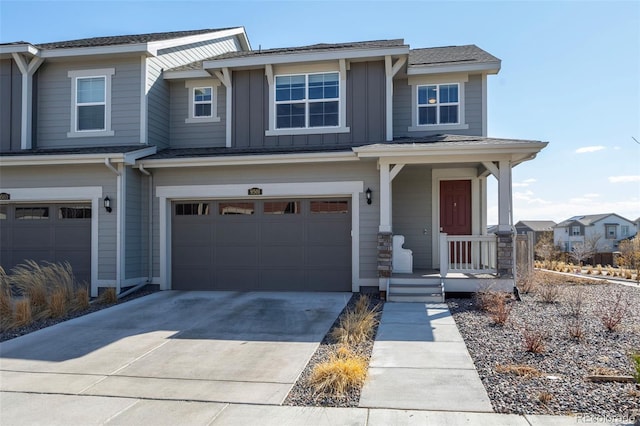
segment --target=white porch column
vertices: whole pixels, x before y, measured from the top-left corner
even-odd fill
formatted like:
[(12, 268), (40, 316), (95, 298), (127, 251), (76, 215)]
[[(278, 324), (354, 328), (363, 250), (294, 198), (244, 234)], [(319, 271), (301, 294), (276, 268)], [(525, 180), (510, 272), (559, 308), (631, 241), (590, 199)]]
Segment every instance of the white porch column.
[(407, 58), (403, 56), (397, 59), (396, 63), (392, 63), (392, 57), (387, 55), (385, 58), (385, 81), (386, 91), (385, 95), (386, 101), (385, 105), (386, 111), (386, 141), (393, 141), (393, 78), (404, 65), (406, 62)]
[(391, 185), (390, 164), (385, 162), (379, 162), (380, 182), (380, 217), (379, 232), (392, 232), (391, 218), (392, 210), (391, 201), (392, 203)]
[(498, 165), (498, 204), (499, 208), (498, 221), (498, 231), (512, 231), (511, 214), (512, 209), (511, 202), (511, 165), (509, 161), (501, 160)]

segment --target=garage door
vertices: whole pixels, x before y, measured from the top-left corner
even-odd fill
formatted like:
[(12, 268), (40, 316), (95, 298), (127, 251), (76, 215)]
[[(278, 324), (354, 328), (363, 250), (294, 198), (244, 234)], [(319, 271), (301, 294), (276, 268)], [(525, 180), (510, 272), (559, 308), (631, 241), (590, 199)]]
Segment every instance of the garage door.
[(7, 272), (16, 265), (28, 260), (56, 262), (69, 262), (73, 269), (74, 274), (79, 282), (90, 281), (91, 255), (91, 204), (42, 204), (18, 205), (14, 204), (0, 205), (0, 264)]
[(351, 291), (351, 216), (349, 199), (303, 199), (297, 200), (196, 201), (174, 202), (172, 208), (172, 288), (184, 290), (303, 291)]

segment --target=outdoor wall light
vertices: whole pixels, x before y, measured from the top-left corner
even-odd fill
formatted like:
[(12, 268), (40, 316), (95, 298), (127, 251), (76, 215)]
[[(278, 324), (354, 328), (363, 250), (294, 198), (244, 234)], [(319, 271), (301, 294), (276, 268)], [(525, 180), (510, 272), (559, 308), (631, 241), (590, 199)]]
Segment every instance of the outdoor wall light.
[(110, 197), (106, 196), (103, 201), (103, 203), (105, 210), (109, 213), (113, 212), (112, 211), (111, 202)]
[(366, 196), (367, 204), (372, 204), (372, 190), (370, 188), (366, 188), (368, 189), (365, 192)]

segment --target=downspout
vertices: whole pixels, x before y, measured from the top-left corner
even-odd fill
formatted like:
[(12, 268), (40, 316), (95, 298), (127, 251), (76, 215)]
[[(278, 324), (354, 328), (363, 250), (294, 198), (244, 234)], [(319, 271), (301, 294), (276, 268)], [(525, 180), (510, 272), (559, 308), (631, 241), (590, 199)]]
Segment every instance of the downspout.
[(105, 166), (113, 172), (116, 176), (116, 201), (117, 205), (116, 212), (116, 288), (116, 295), (120, 292), (121, 277), (122, 271), (122, 252), (121, 248), (122, 239), (121, 235), (122, 225), (122, 190), (121, 186), (122, 178), (122, 173), (112, 165), (109, 157), (106, 157), (104, 162)]
[(149, 214), (148, 225), (148, 279), (147, 283), (151, 283), (153, 279), (153, 211), (153, 177), (152, 173), (145, 169), (141, 163), (139, 166), (139, 171), (148, 176), (149, 183), (148, 196), (148, 210)]

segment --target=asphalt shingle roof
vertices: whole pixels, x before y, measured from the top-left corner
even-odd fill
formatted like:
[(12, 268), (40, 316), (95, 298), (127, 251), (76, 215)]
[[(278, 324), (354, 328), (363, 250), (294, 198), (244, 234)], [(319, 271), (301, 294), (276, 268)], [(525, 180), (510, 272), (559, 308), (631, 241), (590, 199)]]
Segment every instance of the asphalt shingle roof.
[(465, 45), (461, 46), (453, 46), (413, 49), (410, 50), (408, 62), (409, 66), (420, 66), (437, 65), (457, 63), (478, 63), (495, 62), (500, 60), (494, 56), (474, 45)]
[(220, 29), (205, 29), (184, 31), (162, 32), (145, 34), (97, 37), (73, 40), (38, 44), (34, 46), (44, 49), (74, 48), (107, 46), (146, 43), (148, 42), (168, 40), (171, 39), (227, 30), (231, 28), (222, 28)]
[(145, 160), (152, 159), (168, 159), (193, 158), (231, 156), (248, 155), (290, 154), (299, 153), (330, 152), (350, 152), (352, 146), (328, 145), (326, 146), (287, 146), (258, 148), (254, 147), (240, 148), (213, 147), (203, 148), (191, 148), (165, 149), (145, 158)]
[(136, 145), (114, 146), (90, 147), (67, 148), (49, 149), (35, 148), (33, 149), (7, 152), (0, 152), (0, 157), (40, 155), (44, 156), (51, 155), (72, 155), (95, 154), (109, 154), (128, 153), (147, 148), (150, 146), (137, 144)]
[(557, 224), (553, 221), (543, 221), (527, 220), (523, 220), (525, 221), (520, 221), (515, 225), (516, 227), (520, 225), (525, 226), (532, 230), (532, 231), (537, 232), (552, 231), (552, 228)]
[(558, 224), (557, 227), (564, 227), (568, 226), (573, 223), (579, 223), (585, 226), (590, 226), (594, 223), (614, 214), (615, 213), (608, 213), (604, 214), (587, 215), (579, 216), (575, 216), (564, 221)]

